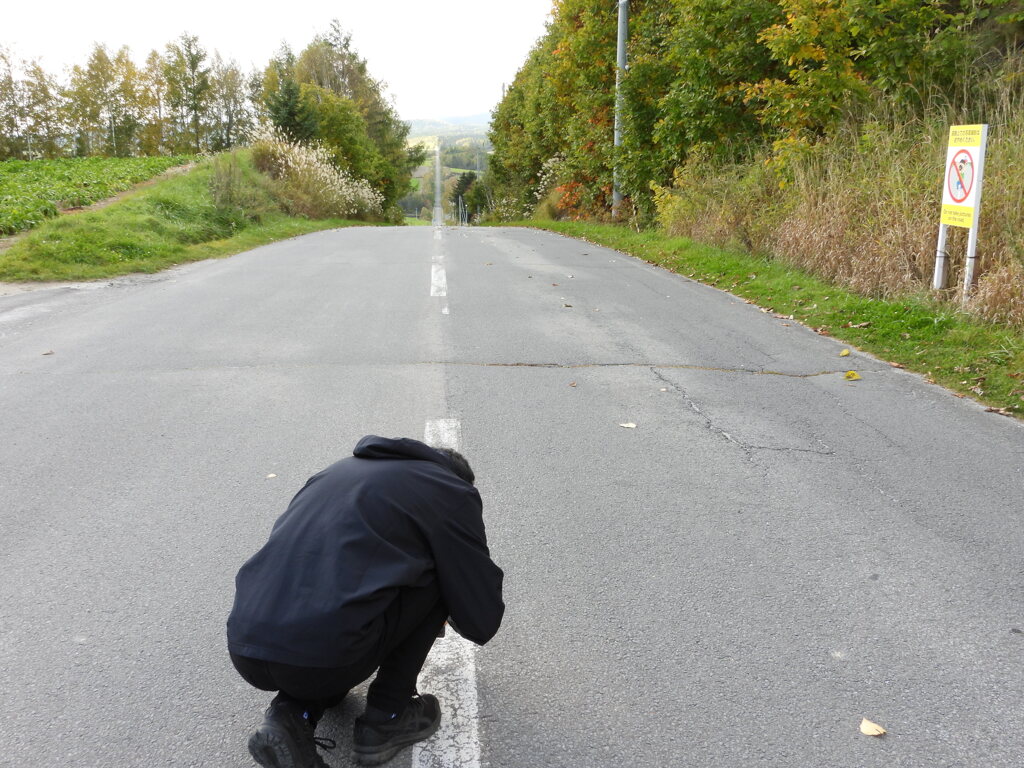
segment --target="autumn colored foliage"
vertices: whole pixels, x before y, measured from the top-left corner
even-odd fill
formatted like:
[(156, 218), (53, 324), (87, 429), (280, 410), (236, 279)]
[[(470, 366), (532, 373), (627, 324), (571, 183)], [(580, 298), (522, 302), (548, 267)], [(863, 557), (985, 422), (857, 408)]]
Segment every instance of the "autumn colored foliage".
[[(623, 78), (624, 138), (618, 157), (620, 184), (635, 219), (649, 222), (654, 214), (653, 184), (669, 187), (678, 169), (690, 163), (726, 163), (747, 159), (766, 151), (784, 183), (792, 159), (829, 140), (850, 117), (881, 102), (897, 106), (900, 114), (919, 115), (935, 104), (967, 101), (978, 67), (1012, 51), (1023, 28), (1020, 3), (1001, 0), (636, 0), (630, 3), (629, 66)], [(613, 124), (617, 4), (608, 0), (555, 0), (546, 34), (537, 43), (495, 112), (491, 131), (493, 183), (505, 210), (531, 211), (545, 163), (560, 157), (555, 188), (565, 190), (559, 214), (567, 218), (609, 216), (614, 161)]]

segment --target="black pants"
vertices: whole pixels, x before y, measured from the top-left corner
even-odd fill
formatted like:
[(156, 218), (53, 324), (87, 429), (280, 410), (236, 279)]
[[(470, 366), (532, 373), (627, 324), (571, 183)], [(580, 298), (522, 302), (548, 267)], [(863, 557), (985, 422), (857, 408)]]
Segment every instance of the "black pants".
[(261, 690), (280, 691), (279, 698), (290, 699), (304, 706), (314, 724), (319, 720), (324, 710), (340, 703), (350, 689), (369, 678), (375, 670), (379, 670), (368, 691), (367, 706), (389, 713), (401, 712), (416, 691), (416, 681), (432, 645), (447, 617), (448, 613), (435, 584), (424, 587), (402, 589), (386, 611), (379, 638), (362, 657), (348, 660), (344, 666), (329, 668), (300, 667), (230, 654), (232, 662), (239, 673), (248, 683)]

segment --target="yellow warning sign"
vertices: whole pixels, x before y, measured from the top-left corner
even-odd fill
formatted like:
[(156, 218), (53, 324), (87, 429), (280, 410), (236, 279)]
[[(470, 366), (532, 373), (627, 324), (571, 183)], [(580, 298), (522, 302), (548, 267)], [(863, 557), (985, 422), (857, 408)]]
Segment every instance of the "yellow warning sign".
[(973, 224), (974, 214), (974, 208), (966, 206), (943, 204), (941, 215), (941, 224), (956, 226), (966, 228), (971, 228)]
[(976, 214), (980, 199), (981, 180), (987, 134), (987, 124), (950, 126), (940, 222), (944, 225), (972, 228), (977, 227)]
[(981, 147), (982, 135), (985, 125), (969, 125), (951, 126), (950, 129), (948, 146), (952, 147)]

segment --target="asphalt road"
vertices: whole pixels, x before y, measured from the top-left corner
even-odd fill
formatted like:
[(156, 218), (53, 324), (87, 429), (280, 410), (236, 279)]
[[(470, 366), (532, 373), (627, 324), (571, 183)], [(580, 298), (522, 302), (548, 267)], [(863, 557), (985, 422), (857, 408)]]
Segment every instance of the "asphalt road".
[[(269, 698), (238, 679), (224, 651), (224, 625), (237, 568), (264, 540), (273, 521), (309, 475), (345, 454), (363, 434), (421, 437), (430, 420), (455, 419), (482, 493), (493, 556), (506, 571), (507, 619), (496, 640), (472, 656), (475, 707), (448, 700), (445, 712), (472, 715), (475, 753), (396, 758), (395, 768), (562, 768), (811, 766), (1000, 768), (1024, 763), (1024, 614), (1022, 610), (1024, 428), (859, 352), (840, 359), (841, 344), (722, 293), (600, 247), (531, 230), (419, 228), (353, 229), (322, 233), (150, 277), (0, 296), (0, 766), (248, 766), (245, 739)], [(347, 733), (360, 704), (358, 690), (322, 727), (342, 742), (328, 761), (347, 767)], [(863, 716), (889, 729), (881, 739), (858, 732)]]

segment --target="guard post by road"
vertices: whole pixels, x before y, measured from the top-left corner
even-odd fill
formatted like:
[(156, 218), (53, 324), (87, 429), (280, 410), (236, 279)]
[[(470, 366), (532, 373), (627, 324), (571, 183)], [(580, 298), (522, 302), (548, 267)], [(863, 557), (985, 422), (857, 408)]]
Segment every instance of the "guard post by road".
[(933, 285), (935, 291), (946, 287), (946, 274), (947, 258), (946, 247), (948, 226), (955, 226), (969, 229), (969, 233), (963, 287), (963, 301), (967, 299), (975, 270), (983, 170), (988, 128), (988, 124), (950, 126), (949, 138), (944, 175), (942, 206)]

